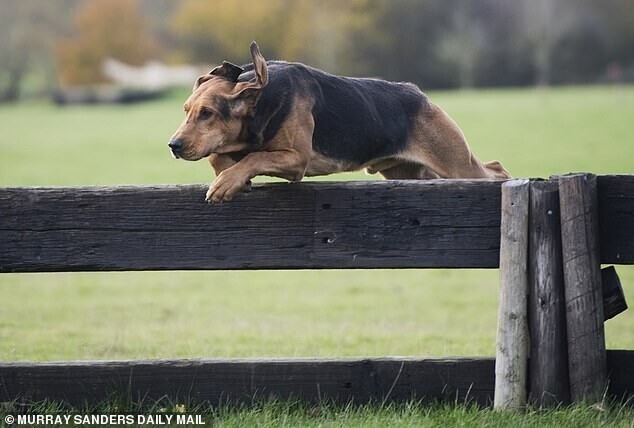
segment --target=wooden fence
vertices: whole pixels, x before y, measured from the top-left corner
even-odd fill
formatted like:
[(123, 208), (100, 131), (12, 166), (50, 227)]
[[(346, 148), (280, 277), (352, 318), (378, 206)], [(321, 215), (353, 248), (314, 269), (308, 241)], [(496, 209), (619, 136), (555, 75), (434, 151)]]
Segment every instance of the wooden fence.
[[(0, 272), (35, 272), (217, 269), (488, 268), (500, 266), (501, 181), (433, 180), (330, 183), (304, 183), (255, 185), (252, 192), (229, 203), (208, 205), (203, 201), (204, 185), (35, 188), (0, 188)], [(133, 400), (169, 398), (216, 404), (274, 397), (312, 400), (329, 399), (358, 402), (411, 399), (460, 401), (471, 400), (481, 404), (492, 404), (495, 384), (495, 358), (384, 358), (376, 359), (338, 359), (89, 361), (44, 363), (0, 362), (0, 401), (53, 399), (76, 403), (96, 401), (121, 393)], [(599, 176), (597, 181), (600, 263), (634, 265), (634, 176)], [(620, 397), (634, 393), (634, 351), (607, 351), (608, 393)]]

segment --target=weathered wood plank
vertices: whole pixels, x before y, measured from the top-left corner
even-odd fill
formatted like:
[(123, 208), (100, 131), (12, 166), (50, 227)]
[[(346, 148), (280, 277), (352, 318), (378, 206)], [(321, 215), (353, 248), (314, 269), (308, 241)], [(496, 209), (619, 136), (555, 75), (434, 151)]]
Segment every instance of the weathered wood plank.
[(527, 272), (528, 248), (530, 181), (525, 179), (507, 181), (502, 186), (500, 262), (500, 279), (496, 347), (496, 359), (495, 372), (496, 376), (494, 408), (501, 410), (517, 410), (525, 407), (527, 398), (527, 371), (529, 342), (527, 312), (528, 279)]
[(563, 263), (568, 349), (568, 357), (571, 401), (575, 402), (600, 400), (607, 385), (606, 358), (602, 292), (600, 267), (597, 190), (596, 176), (589, 174), (574, 174), (560, 177), (559, 184)]
[[(205, 185), (38, 188), (0, 188), (0, 272), (177, 269), (440, 267), (498, 267), (501, 182), (453, 180), (381, 181), (371, 182), (271, 184), (254, 186), (254, 191), (227, 204), (210, 206), (204, 203)], [(598, 180), (602, 263), (634, 264), (634, 176), (600, 176)]]
[(630, 404), (634, 398), (634, 350), (607, 350), (607, 362), (609, 383), (608, 390), (610, 395), (618, 399), (629, 400)]
[(564, 286), (562, 262), (561, 232), (558, 183), (554, 181), (533, 181), (531, 185), (530, 231), (528, 276), (529, 284), (528, 314), (531, 336), (529, 375), (530, 400), (540, 408), (552, 407), (568, 403), (570, 398), (567, 349)]
[(135, 401), (161, 399), (168, 396), (171, 400), (183, 399), (192, 402), (208, 402), (214, 406), (224, 403), (250, 402), (255, 399), (278, 398), (282, 399), (295, 398), (313, 402), (326, 399), (359, 403), (420, 399), (428, 401), (438, 400), (454, 402), (472, 401), (484, 405), (490, 404), (493, 398), (494, 362), (492, 358), (465, 358), (447, 359), (383, 358), (379, 359), (329, 359), (253, 360), (167, 360), (100, 362), (20, 363), (0, 363), (0, 401), (25, 400), (60, 400), (75, 404), (100, 401), (114, 394), (121, 394)]
[(599, 227), (601, 263), (608, 264), (634, 264), (634, 175), (617, 175), (613, 176), (597, 176), (599, 216)]
[(251, 193), (242, 195), (230, 203), (209, 205), (204, 202), (205, 187), (201, 185), (55, 188), (0, 188), (0, 272), (116, 270), (212, 269), (359, 268), (402, 267), (498, 267), (501, 181), (432, 180), (329, 183), (281, 183), (255, 186)]
[[(212, 360), (178, 360), (98, 361), (44, 363), (0, 363), (0, 402), (16, 400), (62, 400), (74, 404), (99, 402), (115, 394), (122, 394), (132, 400), (157, 400), (166, 397), (175, 402), (179, 399), (195, 402), (208, 402), (212, 404), (248, 402), (258, 399), (273, 397), (284, 398), (294, 397), (313, 402), (328, 398), (341, 402), (402, 401), (417, 398), (429, 401), (463, 402), (469, 400), (485, 405), (492, 404), (494, 387), (494, 358), (425, 359), (409, 358), (383, 358), (379, 359), (318, 359), (262, 360), (254, 359)], [(626, 398), (634, 395), (634, 351), (607, 351), (607, 359), (610, 378), (608, 394), (617, 398)]]

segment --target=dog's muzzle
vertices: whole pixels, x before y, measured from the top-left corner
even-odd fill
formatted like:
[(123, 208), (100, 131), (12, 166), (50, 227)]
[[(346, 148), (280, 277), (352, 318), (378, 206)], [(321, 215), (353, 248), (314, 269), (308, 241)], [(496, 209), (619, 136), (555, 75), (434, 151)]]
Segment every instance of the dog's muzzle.
[(180, 157), (179, 155), (183, 148), (183, 144), (182, 140), (178, 139), (173, 139), (169, 141), (168, 146), (170, 148), (172, 155), (176, 160)]

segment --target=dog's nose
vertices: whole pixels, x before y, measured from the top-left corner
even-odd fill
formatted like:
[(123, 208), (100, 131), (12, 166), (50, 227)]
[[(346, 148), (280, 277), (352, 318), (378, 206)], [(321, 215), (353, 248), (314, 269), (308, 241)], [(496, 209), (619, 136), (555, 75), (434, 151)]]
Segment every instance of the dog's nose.
[(173, 139), (169, 141), (168, 145), (170, 149), (176, 152), (180, 151), (183, 147), (183, 141), (179, 139)]

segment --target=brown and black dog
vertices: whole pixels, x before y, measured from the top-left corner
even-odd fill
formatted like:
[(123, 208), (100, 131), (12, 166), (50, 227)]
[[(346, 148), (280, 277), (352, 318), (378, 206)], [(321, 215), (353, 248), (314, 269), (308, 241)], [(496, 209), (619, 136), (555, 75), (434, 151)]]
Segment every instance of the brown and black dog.
[(322, 175), (365, 168), (369, 173), (379, 173), (387, 179), (468, 178), (510, 178), (509, 174), (498, 161), (483, 163), (472, 154), (462, 132), (452, 119), (413, 84), (388, 82), (383, 80), (335, 76), (302, 64), (265, 60), (254, 41), (250, 47), (253, 63), (242, 67), (226, 62), (196, 80), (192, 94), (184, 105), (186, 117), (169, 142), (173, 157), (196, 161), (207, 156), (217, 176), (206, 194), (207, 201), (229, 201), (239, 192), (248, 190), (251, 178), (260, 175), (276, 176), (292, 181), (299, 181), (305, 176)]

